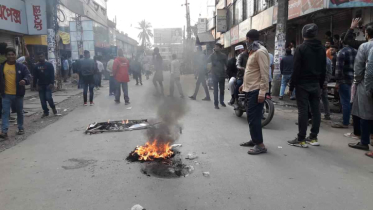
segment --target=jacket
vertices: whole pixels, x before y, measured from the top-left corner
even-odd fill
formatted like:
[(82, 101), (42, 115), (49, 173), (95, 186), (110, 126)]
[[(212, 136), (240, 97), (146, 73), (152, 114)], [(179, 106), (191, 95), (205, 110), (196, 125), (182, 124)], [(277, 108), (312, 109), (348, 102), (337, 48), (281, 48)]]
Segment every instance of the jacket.
[[(19, 83), (22, 79), (23, 80), (26, 82), (26, 85), (29, 85), (31, 76), (29, 71), (26, 66), (20, 63), (17, 63), (15, 64), (16, 68), (16, 96), (20, 96), (22, 97), (24, 96), (26, 91), (24, 86), (19, 85)], [(0, 65), (0, 91), (1, 95), (4, 95), (5, 93), (5, 81), (4, 70), (5, 62)]]
[(220, 52), (215, 52), (208, 58), (208, 62), (212, 64), (212, 75), (216, 77), (224, 78), (226, 77), (226, 73), (227, 57), (226, 55)]
[(79, 70), (82, 76), (92, 76), (96, 74), (97, 70), (97, 66), (94, 60), (92, 59), (88, 59), (84, 58), (84, 59), (79, 60), (78, 64), (79, 68)]
[(338, 84), (350, 84), (350, 86), (353, 82), (354, 74), (354, 63), (357, 52), (358, 51), (349, 46), (345, 46), (342, 50), (340, 50), (337, 56), (336, 68), (335, 73), (335, 79), (337, 80)]
[(142, 72), (142, 66), (140, 62), (135, 60), (132, 60), (130, 63), (130, 72), (132, 73), (136, 73), (141, 74)]
[(194, 67), (196, 70), (198, 75), (205, 75), (207, 72), (207, 68), (206, 55), (201, 52), (197, 52), (195, 55), (194, 60)]
[[(366, 41), (354, 40), (350, 41), (349, 41), (348, 45), (355, 49), (358, 49), (359, 48), (361, 44), (366, 43)], [(354, 29), (351, 29), (350, 27), (346, 33), (344, 40), (344, 42), (347, 42), (348, 41), (348, 37), (352, 35), (354, 33)]]
[(54, 66), (50, 63), (48, 62), (44, 62), (46, 63), (37, 63), (34, 68), (33, 87), (36, 87), (37, 83), (40, 86), (54, 84), (55, 76)]
[(119, 82), (129, 82), (129, 62), (126, 58), (122, 57), (119, 57), (115, 59), (113, 66), (113, 75), (116, 81)]
[(323, 87), (325, 79), (326, 71), (326, 54), (325, 49), (322, 45), (320, 41), (315, 39), (310, 40), (305, 40), (304, 43), (297, 47), (295, 52), (294, 59), (293, 73), (291, 78), (290, 87), (290, 91), (294, 90), (295, 86), (299, 85), (303, 85), (319, 84), (321, 89)]
[(246, 51), (243, 52), (238, 56), (236, 65), (238, 70), (237, 74), (237, 78), (239, 79), (243, 79), (246, 66), (249, 56), (249, 53)]
[(291, 75), (293, 72), (293, 68), (294, 56), (292, 55), (287, 55), (281, 59), (280, 64), (280, 70), (282, 75)]
[(370, 92), (372, 95), (373, 98), (373, 48), (372, 48), (369, 53), (367, 65), (365, 73), (365, 83), (366, 91)]
[(177, 60), (172, 60), (171, 63), (171, 77), (174, 78), (180, 78), (180, 73), (181, 75), (180, 69), (181, 65), (180, 61), (176, 59)]
[(227, 72), (228, 78), (236, 77), (237, 76), (237, 72), (238, 70), (236, 65), (237, 59), (234, 57), (232, 58), (228, 61), (227, 68)]

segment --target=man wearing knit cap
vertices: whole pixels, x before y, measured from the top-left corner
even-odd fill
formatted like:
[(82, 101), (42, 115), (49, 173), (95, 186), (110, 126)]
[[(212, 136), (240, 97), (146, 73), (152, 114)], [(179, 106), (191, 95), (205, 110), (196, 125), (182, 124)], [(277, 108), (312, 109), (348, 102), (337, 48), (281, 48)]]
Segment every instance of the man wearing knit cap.
[(263, 142), (262, 126), (261, 124), (263, 107), (264, 107), (265, 96), (269, 89), (269, 72), (270, 60), (268, 52), (263, 43), (259, 41), (259, 32), (253, 28), (247, 33), (246, 38), (249, 55), (245, 71), (243, 84), (240, 88), (240, 92), (245, 92), (247, 104), (246, 108), (247, 118), (250, 129), (251, 141), (243, 143), (239, 146), (250, 147), (254, 147), (248, 151), (248, 154), (255, 155), (268, 152)]
[[(319, 107), (320, 99), (320, 93), (324, 83), (326, 72), (326, 54), (325, 49), (320, 41), (315, 38), (317, 36), (318, 30), (317, 25), (312, 23), (304, 26), (302, 30), (304, 41), (295, 51), (293, 72), (290, 84), (290, 95), (296, 88), (296, 95), (298, 110), (298, 123), (299, 130), (298, 137), (293, 140), (288, 141), (289, 145), (305, 148), (308, 148), (307, 143), (313, 146), (319, 146), (317, 135), (318, 137), (321, 120), (321, 115)], [(310, 135), (306, 139), (308, 120), (308, 110), (310, 106), (312, 114), (312, 126)]]

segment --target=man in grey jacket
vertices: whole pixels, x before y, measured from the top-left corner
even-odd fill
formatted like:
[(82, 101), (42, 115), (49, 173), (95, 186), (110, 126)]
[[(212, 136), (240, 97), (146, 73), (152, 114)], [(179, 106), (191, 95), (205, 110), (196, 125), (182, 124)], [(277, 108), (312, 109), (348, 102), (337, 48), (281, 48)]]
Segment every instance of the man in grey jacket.
[[(369, 151), (370, 133), (373, 128), (373, 98), (371, 92), (367, 91), (365, 85), (368, 81), (369, 77), (366, 77), (367, 65), (369, 53), (373, 47), (373, 24), (371, 23), (366, 27), (365, 32), (366, 37), (369, 42), (365, 43), (360, 46), (355, 60), (354, 69), (354, 82), (356, 86), (356, 93), (354, 97), (352, 112), (352, 115), (356, 116), (360, 118), (361, 130), (361, 141), (357, 143), (350, 143), (349, 146), (356, 149), (364, 150)], [(373, 157), (372, 152), (365, 154), (370, 157)]]

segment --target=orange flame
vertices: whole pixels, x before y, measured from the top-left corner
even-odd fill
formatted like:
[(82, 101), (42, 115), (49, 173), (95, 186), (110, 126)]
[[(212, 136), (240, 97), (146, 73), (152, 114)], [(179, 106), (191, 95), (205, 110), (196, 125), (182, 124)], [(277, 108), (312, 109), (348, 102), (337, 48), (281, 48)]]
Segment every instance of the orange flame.
[(170, 147), (169, 143), (163, 144), (165, 143), (158, 143), (157, 139), (156, 141), (155, 139), (153, 143), (151, 143), (147, 142), (144, 146), (137, 147), (133, 154), (136, 153), (138, 156), (139, 154), (139, 160), (143, 160), (146, 161), (163, 158), (164, 159), (169, 158), (173, 155), (173, 151), (171, 149), (171, 145)]

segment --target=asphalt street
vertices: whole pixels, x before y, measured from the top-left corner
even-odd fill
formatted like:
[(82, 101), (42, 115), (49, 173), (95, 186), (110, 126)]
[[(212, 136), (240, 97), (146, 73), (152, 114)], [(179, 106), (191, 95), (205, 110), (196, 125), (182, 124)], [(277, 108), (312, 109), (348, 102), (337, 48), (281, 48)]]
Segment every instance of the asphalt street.
[[(95, 98), (95, 106), (79, 107), (61, 119), (36, 133), (17, 145), (0, 153), (0, 210), (129, 210), (134, 204), (139, 204), (148, 210), (223, 210), (230, 209), (263, 210), (298, 210), (303, 209), (326, 210), (373, 210), (372, 190), (373, 186), (373, 160), (365, 156), (363, 152), (348, 148), (347, 143), (355, 141), (342, 136), (349, 130), (335, 130), (323, 122), (319, 139), (321, 146), (306, 149), (288, 146), (286, 141), (294, 138), (297, 133), (296, 119), (298, 114), (294, 108), (277, 107), (273, 121), (263, 130), (268, 153), (253, 157), (247, 154), (248, 149), (238, 146), (241, 142), (250, 140), (249, 129), (245, 115), (241, 118), (236, 117), (231, 107), (215, 110), (212, 102), (200, 101), (204, 96), (202, 86), (196, 102), (185, 98), (189, 112), (179, 121), (183, 126), (183, 132), (177, 143), (184, 145), (179, 149), (184, 157), (191, 152), (195, 152), (199, 157), (194, 160), (183, 160), (183, 164), (192, 165), (195, 169), (190, 176), (173, 179), (163, 179), (144, 175), (141, 171), (142, 163), (129, 163), (125, 160), (129, 153), (138, 145), (143, 145), (147, 140), (144, 131), (136, 131), (90, 135), (85, 135), (84, 131), (89, 123), (111, 120), (154, 118), (162, 100), (153, 96), (154, 87), (152, 81), (144, 81), (144, 86), (135, 86), (131, 80), (130, 89), (131, 105), (115, 104), (112, 97), (108, 97), (108, 88), (102, 88), (99, 95)], [(185, 94), (192, 95), (195, 79), (186, 75), (182, 79)], [(203, 176), (203, 172), (210, 172), (210, 177)], [(226, 91), (227, 101), (230, 94)]]

